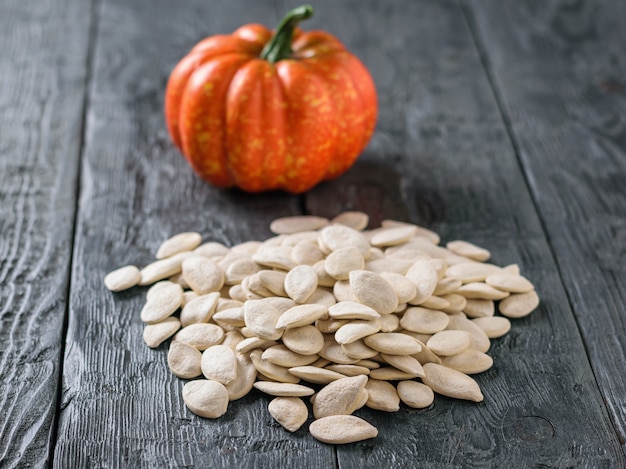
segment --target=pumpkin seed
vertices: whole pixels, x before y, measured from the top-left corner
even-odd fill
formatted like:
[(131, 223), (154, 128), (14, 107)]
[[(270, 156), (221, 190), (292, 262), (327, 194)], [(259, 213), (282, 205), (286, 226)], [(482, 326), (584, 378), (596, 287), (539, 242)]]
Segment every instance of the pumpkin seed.
[(394, 386), (386, 381), (370, 378), (369, 378), (365, 387), (368, 394), (368, 398), (366, 406), (372, 409), (388, 412), (394, 412), (399, 410), (400, 399)]
[(269, 340), (278, 340), (282, 335), (282, 330), (278, 329), (276, 325), (282, 313), (282, 312), (273, 305), (267, 298), (263, 300), (254, 300), (246, 301), (244, 305), (244, 316), (246, 327), (252, 330), (257, 337)]
[(379, 319), (374, 319), (372, 320), (356, 320), (350, 321), (339, 328), (335, 334), (335, 339), (338, 344), (349, 344), (358, 340), (376, 333), (381, 330), (381, 323)]
[(144, 327), (143, 338), (145, 343), (151, 348), (155, 348), (176, 333), (181, 327), (179, 319), (175, 317), (169, 317), (158, 323), (152, 324), (148, 324)]
[(278, 218), (271, 222), (270, 229), (274, 234), (289, 234), (307, 231), (316, 230), (325, 226), (329, 223), (328, 219), (322, 217), (312, 216), (290, 216), (288, 217)]
[(522, 276), (502, 271), (504, 272), (496, 273), (487, 276), (485, 282), (490, 285), (498, 289), (513, 293), (524, 293), (532, 291), (534, 287), (530, 281)]
[(185, 384), (182, 394), (183, 400), (187, 407), (194, 413), (202, 417), (209, 418), (218, 418), (226, 413), (229, 401), (229, 395), (225, 386), (219, 382), (207, 380), (194, 380)]
[(312, 436), (323, 443), (334, 444), (341, 444), (352, 443), (368, 439), (375, 438), (378, 434), (378, 430), (373, 426), (361, 418), (351, 415), (332, 415), (313, 421), (309, 427), (309, 430)]
[(365, 388), (368, 378), (364, 375), (352, 377), (347, 377), (338, 379), (328, 384), (317, 393), (313, 407), (313, 415), (317, 419), (332, 415), (347, 415), (351, 414), (360, 394)]
[(180, 285), (168, 281), (164, 281), (159, 284), (159, 288), (153, 290), (148, 299), (141, 312), (141, 320), (146, 323), (153, 324), (162, 321), (171, 315), (181, 306), (183, 298), (183, 291)]
[(271, 382), (267, 381), (265, 382), (255, 382), (254, 387), (267, 394), (274, 396), (290, 397), (307, 396), (313, 395), (315, 392), (312, 388), (298, 384), (291, 383)]
[(400, 381), (397, 386), (397, 390), (400, 400), (410, 407), (419, 409), (429, 407), (434, 401), (434, 393), (431, 388), (424, 384), (414, 381)]
[(467, 374), (473, 374), (480, 373), (489, 369), (493, 364), (493, 360), (488, 354), (469, 348), (455, 355), (441, 357), (441, 364), (448, 367)]
[(358, 211), (347, 211), (349, 212), (344, 212), (334, 217), (331, 221), (331, 223), (344, 225), (354, 229), (360, 231), (364, 230), (367, 226), (369, 222), (369, 217), (366, 213)]
[(350, 286), (358, 302), (370, 307), (381, 314), (388, 314), (393, 312), (398, 306), (398, 297), (390, 283), (378, 274), (363, 270), (355, 270), (350, 273), (349, 278)]
[(493, 300), (475, 299), (466, 299), (466, 304), (462, 311), (470, 318), (486, 317), (493, 316), (495, 311), (495, 305)]
[(163, 259), (171, 257), (174, 255), (184, 251), (190, 251), (198, 247), (202, 241), (201, 234), (194, 232), (184, 232), (173, 236), (162, 243), (158, 249), (155, 257), (158, 259)]
[(336, 224), (325, 227), (321, 230), (319, 241), (331, 251), (333, 251), (347, 247), (354, 247), (358, 249), (364, 259), (367, 259), (371, 248), (370, 244), (365, 236), (360, 232), (344, 225)]
[(492, 317), (477, 318), (471, 321), (476, 324), (482, 329), (489, 338), (497, 338), (502, 336), (509, 332), (511, 325), (510, 321), (505, 317), (496, 316)]
[(180, 330), (176, 335), (174, 340), (184, 343), (193, 347), (200, 351), (203, 351), (212, 346), (220, 344), (224, 338), (224, 330), (220, 327), (214, 324), (200, 323), (195, 323), (187, 326)]
[(379, 318), (382, 316), (372, 308), (369, 307), (360, 303), (349, 301), (342, 301), (344, 302), (339, 302), (329, 307), (328, 312), (332, 319), (355, 319), (370, 320)]
[(345, 376), (337, 372), (310, 365), (308, 366), (302, 366), (289, 368), (289, 373), (294, 376), (301, 378), (311, 383), (322, 384), (326, 384), (339, 379), (345, 378)]
[(207, 379), (219, 382), (223, 384), (228, 384), (234, 380), (237, 375), (237, 363), (235, 354), (231, 348), (223, 345), (215, 345), (208, 348), (202, 353), (201, 364), (202, 373)]
[(363, 269), (365, 262), (361, 253), (356, 247), (345, 247), (331, 252), (326, 258), (324, 264), (324, 269), (329, 275), (338, 280), (348, 280), (350, 273), (354, 270), (358, 270)]
[(237, 377), (225, 386), (229, 396), (229, 400), (237, 400), (247, 395), (252, 389), (257, 377), (257, 371), (248, 354), (236, 353), (235, 355), (237, 363)]
[(196, 378), (202, 374), (201, 365), (201, 352), (196, 349), (195, 348), (181, 342), (173, 341), (170, 345), (168, 353), (168, 365), (172, 373), (181, 378), (186, 379)]
[(470, 400), (476, 402), (481, 402), (484, 398), (476, 381), (467, 375), (459, 371), (438, 364), (428, 363), (424, 365), (425, 376), (422, 379), (424, 383), (432, 389), (436, 393), (450, 397), (460, 399)]
[(443, 330), (448, 326), (449, 320), (448, 314), (438, 311), (421, 307), (410, 307), (405, 311), (400, 320), (400, 325), (405, 329), (415, 332), (426, 334), (433, 334)]
[(292, 351), (304, 355), (313, 355), (319, 353), (322, 349), (324, 345), (324, 338), (321, 332), (313, 325), (308, 325), (308, 326), (286, 329), (282, 337), (283, 344)]
[(133, 265), (126, 265), (128, 266), (121, 267), (107, 274), (104, 279), (105, 286), (111, 291), (118, 292), (128, 289), (138, 284), (141, 279), (141, 273), (137, 267)]
[(490, 252), (483, 248), (477, 246), (471, 243), (466, 241), (457, 240), (455, 241), (451, 241), (446, 244), (447, 249), (456, 254), (473, 259), (474, 260), (483, 262), (490, 258)]
[(373, 236), (370, 240), (371, 245), (378, 247), (386, 247), (401, 244), (411, 239), (417, 232), (417, 227), (409, 225), (404, 226), (400, 226), (387, 228), (380, 231)]
[(277, 397), (270, 402), (268, 406), (268, 411), (277, 422), (286, 429), (291, 432), (297, 431), (306, 421), (308, 417), (308, 409), (302, 400), (296, 397)]
[(192, 300), (183, 307), (180, 314), (180, 320), (183, 327), (187, 326), (194, 323), (204, 323), (208, 321), (214, 313), (219, 297), (219, 292), (214, 292), (200, 296)]
[(182, 264), (182, 276), (192, 290), (201, 295), (211, 292), (216, 292), (220, 290), (224, 284), (224, 272), (220, 266), (210, 259), (199, 256), (194, 256), (184, 260)]
[(289, 368), (289, 367), (309, 365), (317, 360), (320, 357), (316, 354), (312, 355), (302, 355), (289, 350), (286, 346), (281, 344), (282, 345), (275, 345), (268, 348), (262, 353), (262, 358), (277, 365)]
[(409, 304), (418, 305), (424, 302), (433, 294), (438, 282), (438, 274), (434, 267), (427, 261), (416, 261), (413, 265), (407, 272), (405, 275), (416, 287), (417, 292), (414, 298), (409, 300)]
[(400, 333), (377, 333), (364, 338), (365, 344), (375, 350), (392, 355), (411, 355), (420, 352), (421, 346), (417, 340), (408, 335)]
[(289, 373), (289, 369), (274, 364), (262, 358), (262, 352), (259, 350), (253, 350), (250, 354), (250, 358), (258, 372), (273, 380), (283, 383), (292, 383), (297, 384), (300, 380), (294, 375)]
[(539, 298), (536, 292), (534, 290), (526, 293), (513, 294), (499, 303), (498, 308), (501, 314), (510, 318), (518, 318), (525, 317), (537, 308), (539, 304)]
[(299, 327), (312, 324), (317, 320), (327, 316), (328, 308), (322, 305), (314, 304), (302, 304), (291, 308), (284, 312), (279, 318), (276, 324), (276, 328), (288, 328)]
[(288, 296), (294, 300), (295, 302), (300, 304), (305, 303), (316, 289), (318, 285), (318, 278), (316, 272), (311, 266), (305, 265), (301, 265), (294, 268), (287, 273), (284, 282), (284, 289)]
[(457, 354), (465, 350), (470, 347), (471, 340), (471, 336), (469, 332), (461, 330), (445, 330), (434, 334), (426, 343), (427, 346), (431, 351), (440, 356), (448, 356)]
[(170, 257), (156, 261), (146, 266), (140, 271), (141, 279), (139, 285), (144, 286), (152, 284), (156, 282), (170, 277), (181, 272), (183, 261), (193, 255), (191, 252), (182, 252)]

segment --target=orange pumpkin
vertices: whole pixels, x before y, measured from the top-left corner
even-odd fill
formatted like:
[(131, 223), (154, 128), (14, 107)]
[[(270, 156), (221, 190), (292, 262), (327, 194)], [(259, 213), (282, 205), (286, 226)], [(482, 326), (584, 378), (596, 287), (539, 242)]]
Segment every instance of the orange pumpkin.
[(298, 23), (312, 15), (312, 7), (305, 5), (289, 11), (274, 33), (260, 24), (246, 24), (229, 35), (217, 35), (202, 40), (177, 64), (169, 79), (165, 96), (165, 116), (169, 133), (196, 173), (209, 182), (220, 187), (236, 186), (250, 192), (279, 189), (294, 193), (304, 192), (323, 180), (334, 178), (346, 171), (354, 162), (368, 142), (374, 130), (377, 113), (377, 100), (375, 86), (365, 66), (333, 36), (323, 31), (304, 32), (297, 28)]

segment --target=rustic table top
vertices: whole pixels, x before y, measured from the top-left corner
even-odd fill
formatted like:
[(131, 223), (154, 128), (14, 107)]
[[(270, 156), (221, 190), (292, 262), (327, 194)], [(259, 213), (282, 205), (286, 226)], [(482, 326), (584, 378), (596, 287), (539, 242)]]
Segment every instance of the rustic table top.
[[(371, 69), (381, 106), (375, 135), (353, 170), (300, 196), (277, 193), (254, 195), (212, 188), (195, 176), (168, 138), (162, 113), (164, 88), (172, 67), (199, 39), (257, 21), (272, 27), (294, 1), (156, 0), (4, 0), (0, 17), (0, 435), (0, 467), (483, 467), (626, 467), (626, 265), (626, 3), (612, 0), (583, 1), (409, 0), (315, 1), (316, 15), (303, 28), (329, 30)], [(276, 217), (297, 214), (332, 216), (344, 210), (364, 210), (375, 227), (384, 218), (410, 221), (436, 230), (444, 240), (465, 239), (490, 249), (496, 264), (517, 263), (535, 285), (543, 303), (532, 316), (514, 321), (510, 334), (492, 343), (493, 369), (476, 376), (486, 398), (478, 404), (438, 396), (431, 408), (386, 413), (364, 409), (358, 413), (380, 429), (377, 439), (336, 447), (315, 441), (304, 428), (291, 435), (275, 423), (267, 411), (268, 397), (257, 392), (231, 404), (226, 415), (218, 420), (200, 419), (183, 406), (180, 381), (167, 369), (165, 344), (154, 351), (143, 344), (139, 312), (145, 299), (145, 287), (113, 295), (102, 287), (105, 273), (127, 263), (146, 265), (163, 239), (189, 229), (227, 245), (269, 237), (268, 223)]]

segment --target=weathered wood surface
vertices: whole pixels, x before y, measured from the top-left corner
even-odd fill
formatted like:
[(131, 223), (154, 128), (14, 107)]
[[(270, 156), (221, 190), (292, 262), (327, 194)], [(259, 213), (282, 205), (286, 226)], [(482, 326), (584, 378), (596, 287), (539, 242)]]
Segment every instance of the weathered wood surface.
[(626, 450), (626, 336), (623, 331), (626, 318), (626, 104), (626, 33), (623, 21), (626, 16), (626, 3), (607, 0), (596, 2), (555, 2), (548, 4), (529, 2), (472, 1), (470, 16), (496, 92), (509, 122), (512, 137), (561, 276), (599, 386), (624, 449)]
[[(536, 283), (543, 305), (527, 319), (513, 321), (512, 333), (495, 341), (490, 353), (494, 359), (494, 368), (476, 378), (485, 394), (484, 404), (474, 405), (437, 397), (434, 408), (424, 411), (404, 410), (396, 417), (369, 410), (360, 413), (380, 429), (377, 441), (338, 448), (338, 460), (341, 467), (385, 467), (390, 460), (399, 467), (410, 467), (415, 460), (420, 467), (567, 467), (624, 465), (624, 459), (595, 382), (554, 261), (495, 100), (463, 13), (455, 2), (434, 2), (367, 5), (376, 22), (364, 27), (378, 31), (394, 30), (394, 42), (389, 44), (372, 34), (363, 50), (377, 52), (371, 63), (383, 106), (377, 135), (364, 158), (372, 167), (393, 159), (398, 182), (384, 179), (379, 169), (363, 170), (364, 186), (381, 188), (375, 204), (386, 206), (388, 200), (403, 200), (410, 220), (435, 228), (445, 241), (464, 238), (491, 249), (495, 264), (519, 263), (523, 272)], [(372, 189), (358, 191), (359, 181), (353, 174), (314, 189), (307, 198), (307, 206), (316, 213), (331, 214), (345, 205), (367, 210), (371, 202), (363, 196)], [(341, 21), (330, 15), (324, 19), (329, 28), (341, 29)], [(397, 52), (398, 43), (406, 46), (401, 57)], [(341, 194), (335, 204), (328, 204), (334, 194)]]
[(190, 413), (183, 404), (181, 393), (184, 382), (171, 374), (166, 364), (167, 346), (151, 351), (143, 341), (139, 312), (145, 300), (146, 287), (115, 295), (103, 290), (102, 279), (107, 272), (126, 263), (144, 265), (153, 260), (158, 245), (172, 234), (182, 231), (199, 231), (208, 239), (231, 245), (247, 240), (268, 238), (270, 219), (300, 212), (298, 197), (278, 193), (261, 196), (215, 190), (197, 179), (169, 141), (163, 121), (163, 91), (168, 74), (184, 52), (203, 36), (231, 30), (256, 18), (272, 23), (278, 21), (275, 12), (249, 2), (195, 2), (186, 9), (168, 0), (130, 2), (115, 0), (102, 2), (99, 10), (93, 76), (86, 119), (86, 136), (82, 176), (83, 184), (76, 237), (60, 419), (54, 462), (55, 467), (189, 467), (210, 465), (214, 467), (274, 467), (278, 461), (290, 467), (331, 467), (334, 460), (333, 448), (314, 441), (303, 429), (293, 437), (277, 428), (267, 412), (268, 400), (256, 394), (230, 406), (228, 414), (216, 421), (206, 421)]
[[(22, 73), (0, 74), (0, 202), (0, 425), (0, 466), (109, 467), (502, 467), (626, 467), (623, 450), (624, 342), (620, 336), (624, 315), (623, 267), (610, 256), (623, 251), (624, 193), (624, 92), (622, 55), (626, 42), (613, 2), (563, 4), (435, 1), (316, 1), (316, 16), (305, 28), (321, 27), (337, 35), (371, 69), (379, 91), (380, 115), (376, 136), (351, 172), (300, 197), (277, 193), (251, 196), (235, 191), (217, 191), (198, 180), (168, 140), (162, 116), (163, 90), (172, 66), (200, 37), (228, 32), (249, 21), (273, 25), (295, 1), (189, 1), (183, 6), (164, 0), (99, 0), (94, 7), (68, 1), (58, 10), (40, 0), (49, 25), (16, 4), (2, 11), (0, 26), (12, 26), (8, 50), (0, 51), (1, 67), (14, 67)], [(302, 213), (333, 215), (349, 208), (367, 211), (374, 227), (384, 218), (404, 219), (426, 225), (441, 233), (444, 240), (467, 239), (491, 249), (495, 264), (518, 263), (537, 286), (543, 304), (531, 317), (515, 321), (511, 333), (492, 346), (495, 368), (477, 377), (486, 397), (484, 404), (472, 404), (439, 397), (431, 409), (386, 414), (362, 409), (359, 414), (380, 428), (377, 440), (335, 448), (316, 442), (304, 428), (291, 435), (275, 424), (267, 411), (268, 398), (255, 392), (232, 405), (221, 420), (204, 420), (185, 409), (180, 394), (183, 382), (167, 370), (165, 346), (150, 351), (143, 342), (139, 314), (146, 292), (145, 287), (114, 295), (103, 289), (102, 276), (123, 263), (147, 264), (161, 241), (173, 233), (191, 229), (229, 245), (270, 236), (267, 226), (277, 216)], [(80, 168), (80, 197), (73, 241), (77, 175)], [(30, 53), (41, 58), (35, 65), (18, 62)], [(24, 30), (13, 25), (26, 17), (29, 27)], [(63, 318), (68, 302), (66, 339), (63, 335)], [(21, 121), (24, 131), (5, 133)], [(34, 77), (48, 77), (45, 89)], [(66, 354), (58, 364), (64, 338)], [(81, 123), (83, 98), (88, 108)], [(583, 234), (580, 223), (590, 219)], [(62, 365), (62, 389), (57, 388)]]
[(76, 200), (89, 27), (90, 2), (76, 0), (37, 0), (30, 2), (8, 0), (2, 2), (0, 14), (0, 467), (40, 467), (46, 464), (54, 444), (54, 424), (57, 413), (57, 398), (60, 371)]

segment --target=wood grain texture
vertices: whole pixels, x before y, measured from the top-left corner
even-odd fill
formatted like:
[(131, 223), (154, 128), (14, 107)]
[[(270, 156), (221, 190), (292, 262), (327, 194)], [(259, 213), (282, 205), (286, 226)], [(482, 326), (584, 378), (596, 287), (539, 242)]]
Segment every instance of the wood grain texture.
[(598, 383), (623, 447), (626, 452), (626, 379), (626, 341), (624, 333), (626, 321), (626, 130), (626, 34), (622, 19), (626, 16), (626, 3), (607, 0), (595, 2), (481, 2), (468, 2), (469, 16), (475, 25), (478, 42), (484, 51), (495, 88), (500, 98), (502, 110), (507, 117), (519, 157), (560, 271)]
[[(357, 26), (371, 32), (363, 45), (366, 65), (372, 70), (382, 105), (377, 132), (361, 163), (373, 169), (362, 171), (357, 165), (355, 172), (319, 187), (307, 195), (307, 206), (312, 213), (335, 213), (342, 205), (370, 211), (364, 196), (374, 188), (373, 218), (380, 218), (380, 207), (394, 206), (403, 200), (406, 208), (396, 208), (392, 214), (436, 229), (446, 241), (463, 238), (492, 250), (494, 264), (519, 263), (523, 272), (536, 284), (543, 304), (528, 318), (514, 321), (511, 333), (493, 343), (490, 353), (496, 362), (492, 369), (476, 377), (485, 395), (484, 403), (474, 404), (438, 397), (433, 408), (417, 411), (404, 408), (396, 415), (364, 410), (356, 412), (379, 428), (378, 439), (338, 448), (339, 467), (623, 467), (625, 462), (591, 369), (561, 280), (503, 122), (462, 9), (453, 1), (388, 2), (357, 2), (370, 16)], [(340, 15), (328, 14), (324, 19), (328, 29), (341, 28), (348, 39), (351, 33)], [(374, 169), (390, 165), (396, 175)], [(508, 41), (503, 27), (499, 43)], [(379, 36), (385, 31), (393, 31), (389, 39)], [(498, 23), (496, 15), (489, 22)]]
[(312, 440), (304, 429), (292, 435), (278, 427), (267, 410), (268, 400), (255, 392), (243, 400), (231, 404), (226, 415), (214, 421), (197, 417), (184, 406), (181, 394), (184, 381), (173, 376), (166, 365), (167, 346), (152, 350), (143, 343), (139, 312), (145, 300), (146, 288), (137, 288), (117, 295), (107, 291), (102, 282), (105, 273), (128, 262), (142, 266), (151, 261), (160, 243), (173, 234), (189, 230), (201, 232), (205, 239), (230, 244), (269, 237), (269, 222), (276, 217), (300, 213), (299, 198), (280, 193), (256, 195), (214, 189), (197, 178), (168, 139), (163, 118), (163, 94), (168, 74), (181, 57), (203, 36), (232, 31), (241, 24), (255, 20), (272, 24), (279, 20), (273, 9), (250, 2), (187, 2), (185, 8), (171, 1), (143, 1), (105, 0), (99, 7), (94, 69), (87, 115), (81, 198), (74, 255), (61, 414), (54, 463), (55, 467), (274, 467), (278, 464), (309, 467), (332, 467), (334, 460), (333, 448)]
[(53, 443), (65, 311), (76, 200), (76, 186), (81, 136), (90, 12), (90, 2), (69, 0), (38, 0), (31, 2), (3, 1), (0, 17), (0, 176), (0, 468), (46, 466)]

